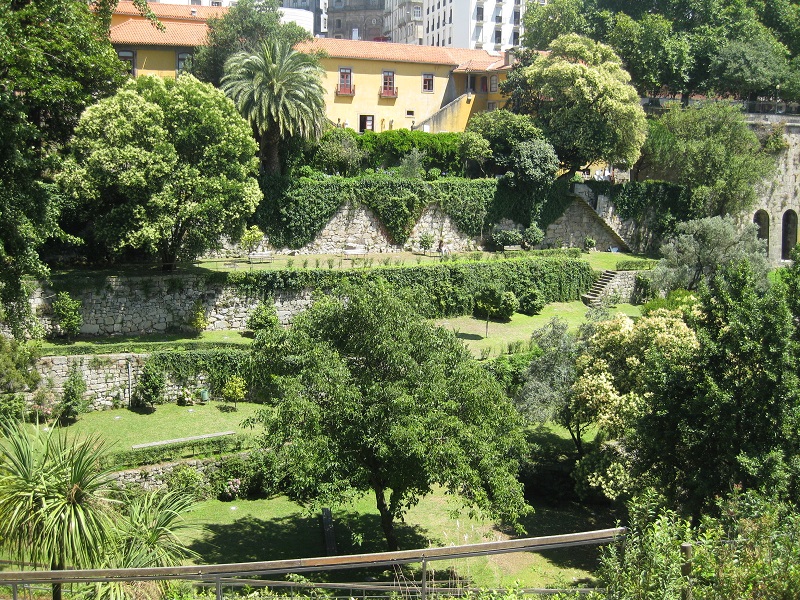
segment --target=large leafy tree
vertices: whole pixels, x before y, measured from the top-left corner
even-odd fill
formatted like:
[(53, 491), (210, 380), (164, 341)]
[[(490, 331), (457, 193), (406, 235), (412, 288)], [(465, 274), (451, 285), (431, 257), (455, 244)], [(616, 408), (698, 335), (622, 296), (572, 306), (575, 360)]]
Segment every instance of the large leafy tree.
[(643, 162), (651, 166), (649, 170), (639, 172), (636, 177), (659, 179), (686, 186), (690, 192), (693, 213), (698, 217), (739, 213), (750, 208), (756, 199), (757, 186), (775, 171), (776, 163), (775, 157), (762, 150), (759, 140), (746, 122), (743, 114), (739, 108), (724, 102), (710, 102), (702, 105), (683, 108), (675, 106), (650, 125), (650, 134), (643, 150)]
[(646, 120), (635, 89), (630, 84), (630, 75), (622, 68), (620, 58), (607, 46), (575, 34), (567, 34), (552, 41), (547, 55), (533, 55), (530, 64), (521, 64), (513, 69), (503, 87), (504, 92), (510, 95), (512, 111), (533, 115), (567, 171), (566, 176), (593, 163), (602, 161), (623, 165), (631, 165), (638, 159), (646, 134)]
[(273, 0), (240, 0), (222, 17), (209, 20), (208, 25), (209, 29), (207, 44), (197, 49), (191, 68), (193, 73), (200, 79), (218, 86), (224, 74), (224, 65), (228, 58), (241, 51), (256, 52), (263, 41), (279, 39), (290, 46), (309, 37), (307, 31), (293, 23), (281, 24), (278, 9), (280, 3)]
[(46, 239), (61, 234), (57, 224), (60, 200), (51, 181), (52, 172), (58, 168), (57, 151), (69, 137), (83, 110), (99, 98), (111, 94), (124, 78), (124, 70), (100, 23), (86, 3), (73, 0), (0, 0), (0, 181), (0, 298), (8, 320), (17, 334), (28, 328), (29, 307), (23, 282), (26, 277), (46, 278), (48, 270), (39, 258), (37, 250)]
[(277, 174), (281, 171), (280, 158), (281, 144), (291, 138), (317, 139), (321, 135), (325, 117), (324, 92), (320, 79), (324, 72), (315, 56), (298, 52), (285, 42), (277, 41), (273, 43), (263, 42), (255, 53), (241, 52), (234, 55), (226, 62), (222, 88), (234, 102), (237, 108), (257, 132), (263, 169), (268, 175)]
[(798, 408), (800, 404), (797, 367), (797, 347), (793, 337), (793, 324), (782, 284), (765, 291), (746, 261), (740, 261), (725, 268), (701, 288), (699, 314), (689, 320), (699, 343), (698, 350), (682, 361), (665, 360), (646, 382), (647, 405), (627, 442), (638, 473), (651, 478), (669, 498), (695, 517), (717, 497), (740, 485), (772, 496), (796, 499), (798, 454)]
[(75, 197), (91, 225), (90, 236), (113, 255), (129, 248), (139, 249), (159, 257), (168, 271), (178, 259), (193, 258), (204, 250), (218, 246), (223, 235), (238, 236), (261, 198), (255, 175), (257, 171), (256, 148), (250, 128), (223, 93), (189, 75), (166, 81), (156, 77), (141, 77), (131, 81), (115, 96), (100, 102), (86, 111), (75, 133), (72, 161), (62, 177), (62, 183)]
[(571, 33), (590, 35), (590, 24), (585, 0), (551, 0), (545, 4), (533, 2), (528, 5), (523, 18), (525, 32), (523, 38), (523, 42), (526, 47), (539, 50), (545, 50), (559, 36)]
[(264, 385), (274, 396), (256, 420), (264, 427), (261, 443), (273, 452), (282, 486), (294, 499), (313, 504), (340, 504), (367, 491), (374, 495), (389, 550), (399, 547), (394, 522), (437, 485), (466, 503), (512, 523), (527, 510), (516, 474), (515, 453), (524, 451), (524, 438), (520, 435), (519, 417), (495, 380), (488, 375), (450, 332), (426, 323), (413, 309), (410, 299), (401, 297), (383, 282), (343, 290), (341, 295), (321, 296), (288, 330), (270, 329), (257, 335), (253, 353), (255, 372), (265, 374)]

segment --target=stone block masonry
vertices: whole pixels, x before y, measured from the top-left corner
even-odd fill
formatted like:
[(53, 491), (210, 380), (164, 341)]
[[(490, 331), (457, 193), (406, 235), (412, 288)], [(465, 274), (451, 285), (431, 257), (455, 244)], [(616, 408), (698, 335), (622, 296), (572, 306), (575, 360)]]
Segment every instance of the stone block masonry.
[[(42, 377), (40, 387), (49, 386), (57, 398), (61, 397), (71, 366), (77, 363), (87, 387), (84, 397), (89, 400), (88, 411), (103, 410), (129, 406), (132, 392), (135, 388), (149, 354), (140, 354), (126, 353), (122, 354), (59, 356), (48, 356), (38, 359), (34, 367)], [(168, 372), (165, 393), (165, 401), (174, 402), (179, 396), (183, 386), (193, 390), (206, 387), (207, 375), (201, 374), (187, 382), (178, 382), (170, 379)]]
[[(151, 277), (108, 277), (102, 287), (88, 287), (80, 294), (74, 294), (82, 303), (83, 324), (81, 334), (91, 336), (104, 336), (163, 333), (190, 330), (188, 324), (198, 306), (202, 307), (208, 321), (207, 330), (245, 330), (247, 318), (260, 301), (260, 298), (243, 296), (233, 287), (222, 285), (209, 285), (204, 277), (175, 275)], [(284, 291), (275, 296), (275, 305), (279, 318), (284, 325), (290, 324), (295, 315), (311, 304), (311, 291), (296, 292)], [(54, 294), (53, 290), (45, 289), (35, 294), (32, 299), (33, 308), (39, 315), (46, 330), (52, 329), (49, 303)]]

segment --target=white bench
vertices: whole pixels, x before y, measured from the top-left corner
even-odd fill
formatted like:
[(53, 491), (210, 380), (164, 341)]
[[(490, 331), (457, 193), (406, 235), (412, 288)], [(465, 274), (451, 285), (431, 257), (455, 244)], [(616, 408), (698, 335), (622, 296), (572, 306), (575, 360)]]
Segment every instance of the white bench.
[(504, 252), (513, 251), (522, 251), (522, 249), (521, 245), (510, 245), (506, 246), (503, 246), (503, 250)]
[(248, 255), (249, 262), (252, 264), (254, 263), (273, 262), (274, 258), (273, 252), (269, 251), (264, 252), (252, 253)]
[(346, 247), (343, 251), (343, 258), (350, 258), (360, 256), (366, 256), (367, 252), (366, 247), (362, 246), (352, 246)]
[(235, 435), (235, 430), (215, 433), (198, 435), (175, 439), (152, 442), (149, 443), (137, 444), (131, 446), (132, 450), (182, 443), (203, 440)]

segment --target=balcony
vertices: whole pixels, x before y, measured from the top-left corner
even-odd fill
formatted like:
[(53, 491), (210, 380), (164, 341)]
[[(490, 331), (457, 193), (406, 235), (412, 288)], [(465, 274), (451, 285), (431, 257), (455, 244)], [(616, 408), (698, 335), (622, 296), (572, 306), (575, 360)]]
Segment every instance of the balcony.
[(379, 97), (382, 98), (396, 99), (398, 95), (398, 87), (379, 87)]
[(355, 96), (355, 85), (349, 84), (339, 84), (336, 88), (336, 96)]

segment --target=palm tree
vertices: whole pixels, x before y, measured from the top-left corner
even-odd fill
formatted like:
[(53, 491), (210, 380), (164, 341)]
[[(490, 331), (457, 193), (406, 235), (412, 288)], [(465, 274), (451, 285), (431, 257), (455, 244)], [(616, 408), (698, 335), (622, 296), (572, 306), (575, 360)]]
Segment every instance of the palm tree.
[[(108, 472), (100, 467), (98, 460), (104, 450), (104, 443), (96, 437), (68, 442), (65, 432), (54, 430), (46, 434), (29, 432), (20, 425), (5, 425), (1, 427), (7, 439), (0, 446), (0, 547), (16, 560), (45, 564), (55, 571), (67, 567), (95, 567), (100, 561), (112, 527), (110, 516), (110, 501), (102, 493), (107, 481)], [(61, 600), (61, 584), (53, 584), (53, 600)]]
[[(153, 491), (140, 496), (125, 497), (124, 508), (115, 523), (115, 532), (110, 550), (103, 564), (103, 568), (143, 568), (180, 565), (185, 558), (195, 559), (200, 557), (182, 542), (180, 535), (189, 528), (182, 517), (195, 505), (192, 498), (182, 493)], [(129, 582), (109, 582), (95, 585), (95, 594), (89, 595), (96, 600), (124, 600), (132, 598), (139, 600), (159, 599), (164, 597), (164, 585), (151, 581), (133, 581)]]
[(325, 116), (324, 90), (319, 79), (324, 72), (315, 56), (296, 51), (284, 42), (277, 41), (273, 43), (263, 42), (255, 53), (245, 51), (234, 54), (225, 62), (225, 74), (221, 81), (221, 88), (234, 102), (241, 115), (250, 122), (258, 138), (263, 171), (269, 174), (276, 174), (280, 172), (279, 148), (282, 141), (293, 136), (314, 140), (320, 136)]

